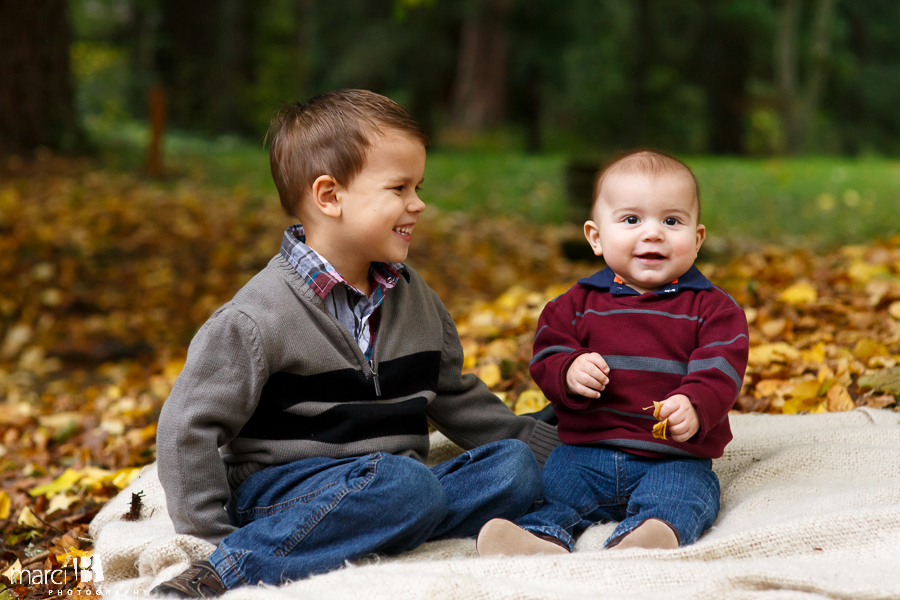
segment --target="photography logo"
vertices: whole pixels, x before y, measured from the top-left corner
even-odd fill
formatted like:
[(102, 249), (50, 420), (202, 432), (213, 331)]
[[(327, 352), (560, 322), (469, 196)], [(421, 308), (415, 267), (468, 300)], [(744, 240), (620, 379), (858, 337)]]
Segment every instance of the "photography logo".
[[(49, 570), (44, 570), (39, 569), (29, 569), (13, 570), (11, 580), (12, 582), (30, 586), (40, 586), (52, 584), (60, 585), (65, 583), (66, 579), (65, 568), (60, 568)], [(97, 584), (103, 577), (98, 556), (70, 556), (76, 580), (80, 582)]]

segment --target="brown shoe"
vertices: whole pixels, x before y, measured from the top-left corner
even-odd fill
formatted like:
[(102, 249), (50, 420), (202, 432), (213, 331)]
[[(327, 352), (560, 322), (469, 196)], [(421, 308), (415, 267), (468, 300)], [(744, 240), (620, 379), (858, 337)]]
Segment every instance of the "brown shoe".
[(182, 598), (207, 598), (219, 596), (228, 591), (223, 581), (208, 560), (195, 561), (187, 570), (174, 578), (155, 587), (149, 594), (157, 596), (174, 596)]
[(546, 554), (568, 554), (569, 550), (564, 546), (562, 542), (548, 536), (544, 538), (526, 530), (507, 520), (501, 519), (493, 519), (484, 525), (481, 529), (476, 540), (476, 551), (481, 556), (503, 555), (508, 556)]

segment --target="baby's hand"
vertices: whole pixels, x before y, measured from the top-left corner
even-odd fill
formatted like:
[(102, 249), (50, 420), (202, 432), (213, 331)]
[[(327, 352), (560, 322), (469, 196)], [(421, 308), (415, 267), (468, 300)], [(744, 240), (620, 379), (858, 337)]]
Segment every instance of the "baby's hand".
[(686, 395), (678, 394), (663, 400), (659, 415), (660, 420), (668, 418), (667, 429), (672, 439), (678, 442), (685, 442), (694, 436), (699, 429), (699, 418), (695, 409)]
[(566, 391), (570, 394), (579, 395), (590, 398), (598, 398), (609, 382), (608, 374), (609, 368), (606, 362), (599, 353), (587, 353), (579, 356), (572, 362), (566, 374)]

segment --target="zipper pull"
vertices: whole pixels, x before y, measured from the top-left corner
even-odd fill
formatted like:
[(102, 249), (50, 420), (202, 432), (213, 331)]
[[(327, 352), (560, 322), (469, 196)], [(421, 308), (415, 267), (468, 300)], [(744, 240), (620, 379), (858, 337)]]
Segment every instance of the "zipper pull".
[(374, 360), (369, 359), (368, 363), (372, 372), (376, 392), (376, 396), (381, 397), (381, 392), (379, 378), (378, 374), (375, 368)]

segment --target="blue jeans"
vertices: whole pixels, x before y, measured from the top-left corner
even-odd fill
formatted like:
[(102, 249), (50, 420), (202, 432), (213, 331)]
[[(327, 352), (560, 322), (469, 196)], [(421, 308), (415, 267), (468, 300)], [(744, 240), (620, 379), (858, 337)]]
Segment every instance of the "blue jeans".
[(398, 554), (429, 540), (475, 536), (483, 524), (493, 518), (515, 519), (529, 510), (542, 496), (541, 473), (531, 449), (520, 440), (502, 440), (466, 452), (431, 469), (413, 458), (380, 453), (342, 459), (311, 458), (265, 469), (250, 476), (237, 488), (228, 507), (230, 520), (240, 528), (225, 538), (209, 559), (229, 588), (259, 583), (276, 584), (336, 569), (351, 561), (373, 553)]
[(712, 525), (718, 515), (720, 496), (719, 481), (711, 467), (711, 460), (678, 458), (666, 459), (649, 459), (604, 447), (560, 445), (551, 454), (543, 469), (544, 503), (540, 508), (516, 520), (517, 524), (530, 531), (559, 539), (572, 551), (577, 536), (593, 523), (621, 521), (605, 544), (606, 548), (615, 544), (625, 535), (649, 518), (661, 519), (674, 529), (681, 545), (693, 544)]

